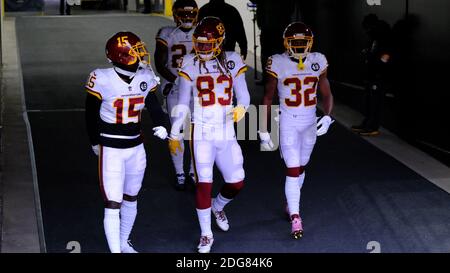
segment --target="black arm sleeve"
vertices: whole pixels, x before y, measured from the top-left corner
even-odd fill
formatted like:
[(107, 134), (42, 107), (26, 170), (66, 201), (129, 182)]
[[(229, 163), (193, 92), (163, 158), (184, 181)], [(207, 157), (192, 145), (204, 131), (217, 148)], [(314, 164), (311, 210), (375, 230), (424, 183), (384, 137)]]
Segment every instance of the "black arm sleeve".
[(95, 145), (99, 144), (99, 122), (100, 114), (101, 100), (99, 99), (95, 96), (89, 93), (87, 93), (85, 105), (85, 116), (87, 132), (91, 143), (91, 145)]
[(153, 123), (154, 127), (161, 126), (165, 127), (167, 130), (168, 128), (166, 120), (166, 116), (164, 112), (162, 111), (161, 106), (156, 95), (156, 92), (152, 92), (147, 95), (145, 102), (147, 109), (150, 113)]

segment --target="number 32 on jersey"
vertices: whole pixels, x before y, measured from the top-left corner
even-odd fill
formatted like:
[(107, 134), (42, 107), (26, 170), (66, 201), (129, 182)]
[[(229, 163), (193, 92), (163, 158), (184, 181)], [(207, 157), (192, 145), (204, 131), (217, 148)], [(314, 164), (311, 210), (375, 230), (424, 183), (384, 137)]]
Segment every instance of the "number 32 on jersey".
[[(284, 85), (291, 88), (291, 98), (287, 98), (284, 100), (286, 105), (289, 107), (296, 107), (300, 106), (303, 102), (304, 107), (312, 106), (316, 105), (317, 101), (315, 94), (316, 90), (317, 84), (319, 80), (317, 77), (305, 77), (303, 81), (297, 77), (293, 77), (291, 78), (286, 78), (283, 82)], [(310, 86), (304, 90), (303, 91), (304, 86)]]

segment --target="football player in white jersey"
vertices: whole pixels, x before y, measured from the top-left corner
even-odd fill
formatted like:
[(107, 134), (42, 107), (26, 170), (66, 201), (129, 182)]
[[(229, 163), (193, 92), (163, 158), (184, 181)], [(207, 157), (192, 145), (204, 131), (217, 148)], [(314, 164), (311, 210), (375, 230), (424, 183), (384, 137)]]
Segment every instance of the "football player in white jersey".
[[(177, 77), (177, 70), (181, 63), (182, 58), (187, 54), (192, 52), (193, 45), (192, 42), (192, 36), (197, 22), (198, 8), (195, 0), (177, 0), (174, 4), (172, 10), (176, 26), (168, 26), (160, 29), (156, 37), (155, 63), (157, 72), (163, 77), (162, 89), (171, 123), (175, 122), (171, 113), (178, 100), (178, 90), (175, 81)], [(171, 155), (175, 169), (177, 182), (176, 180), (176, 190), (184, 190), (186, 177), (193, 182), (194, 178), (194, 174), (192, 162), (190, 169), (189, 176), (185, 176), (183, 162), (184, 152), (177, 152)], [(183, 150), (184, 148), (184, 142), (181, 143)]]
[[(229, 224), (223, 208), (236, 196), (243, 187), (245, 174), (243, 167), (243, 158), (241, 149), (236, 139), (234, 128), (234, 123), (243, 118), (250, 102), (250, 98), (245, 78), (246, 67), (239, 54), (232, 52), (225, 52), (221, 50), (225, 35), (225, 27), (218, 17), (205, 17), (197, 26), (193, 36), (195, 54), (189, 54), (184, 57), (179, 73), (179, 99), (177, 107), (179, 115), (172, 127), (169, 145), (172, 151), (180, 149), (180, 133), (182, 122), (189, 111), (189, 102), (192, 96), (194, 103), (194, 108), (191, 133), (191, 149), (193, 156), (196, 179), (196, 208), (201, 230), (201, 235), (197, 250), (201, 253), (209, 253), (214, 240), (211, 225), (211, 213), (215, 216), (216, 222), (219, 228), (224, 231), (229, 230)], [(213, 168), (214, 162), (222, 174), (226, 182), (215, 199), (211, 199), (211, 194), (213, 178)], [(233, 107), (233, 94), (236, 98), (238, 104)]]
[[(278, 91), (280, 106), (280, 143), (281, 151), (286, 167), (285, 192), (288, 210), (291, 222), (291, 235), (297, 239), (303, 236), (302, 220), (299, 213), (300, 193), (305, 177), (305, 169), (316, 141), (316, 137), (325, 134), (333, 121), (330, 116), (333, 106), (333, 98), (327, 76), (327, 68), (328, 64), (325, 56), (320, 53), (311, 52), (313, 41), (313, 34), (310, 28), (301, 22), (290, 23), (283, 34), (286, 53), (273, 55), (268, 61), (266, 66), (267, 76), (263, 105), (267, 106), (267, 114), (262, 114), (263, 126), (259, 132), (262, 150), (272, 150), (274, 145), (265, 125), (270, 118), (270, 108), (274, 94)], [(323, 101), (324, 116), (317, 122), (316, 113), (316, 92), (318, 88)]]
[(164, 140), (167, 136), (167, 131), (163, 125), (165, 116), (155, 94), (159, 80), (152, 70), (149, 61), (149, 54), (144, 44), (139, 37), (130, 32), (119, 32), (108, 40), (106, 46), (106, 54), (113, 67), (104, 69), (97, 69), (91, 72), (85, 87), (87, 92), (86, 105), (86, 122), (88, 133), (93, 150), (98, 157), (100, 186), (105, 203), (104, 220), (104, 228), (110, 251), (114, 253), (136, 253), (129, 242), (129, 238), (137, 213), (137, 196), (141, 186), (146, 166), (146, 156), (141, 133), (141, 113), (145, 105), (150, 112), (155, 126), (153, 130), (155, 135)]

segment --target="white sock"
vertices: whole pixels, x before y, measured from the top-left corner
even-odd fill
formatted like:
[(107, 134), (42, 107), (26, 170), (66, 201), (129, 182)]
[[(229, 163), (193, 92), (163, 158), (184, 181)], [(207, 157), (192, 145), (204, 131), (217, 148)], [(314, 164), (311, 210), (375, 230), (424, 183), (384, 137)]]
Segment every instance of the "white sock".
[(177, 174), (184, 174), (183, 164), (184, 152), (184, 141), (180, 141), (183, 152), (179, 152), (179, 150), (178, 150), (176, 155), (171, 155), (172, 160), (174, 165), (175, 170)]
[(214, 205), (215, 210), (219, 211), (223, 211), (224, 207), (230, 202), (232, 201), (232, 199), (228, 199), (222, 196), (220, 192), (215, 199), (212, 205), (213, 207)]
[(288, 205), (289, 211), (291, 216), (295, 214), (299, 214), (300, 191), (299, 182), (298, 184), (299, 177), (291, 177), (287, 176), (286, 178), (285, 187), (285, 194)]
[(120, 211), (120, 235), (121, 243), (122, 245), (126, 245), (128, 240), (136, 218), (137, 212), (137, 201), (133, 202), (123, 200)]
[(105, 208), (104, 215), (104, 227), (105, 233), (107, 240), (111, 253), (119, 253), (121, 252), (120, 243), (120, 215), (119, 217), (120, 210), (118, 209), (111, 209)]
[(197, 209), (197, 213), (200, 226), (201, 230), (201, 236), (205, 236), (212, 237), (211, 222), (211, 208), (206, 208), (208, 209)]

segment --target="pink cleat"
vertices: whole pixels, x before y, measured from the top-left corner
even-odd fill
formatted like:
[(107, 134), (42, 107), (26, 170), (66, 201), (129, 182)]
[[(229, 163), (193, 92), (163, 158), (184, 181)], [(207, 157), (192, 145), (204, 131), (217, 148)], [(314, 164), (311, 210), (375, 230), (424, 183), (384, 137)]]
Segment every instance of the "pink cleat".
[(302, 220), (299, 215), (292, 215), (291, 218), (291, 235), (292, 235), (294, 239), (299, 239), (303, 237), (303, 231)]

